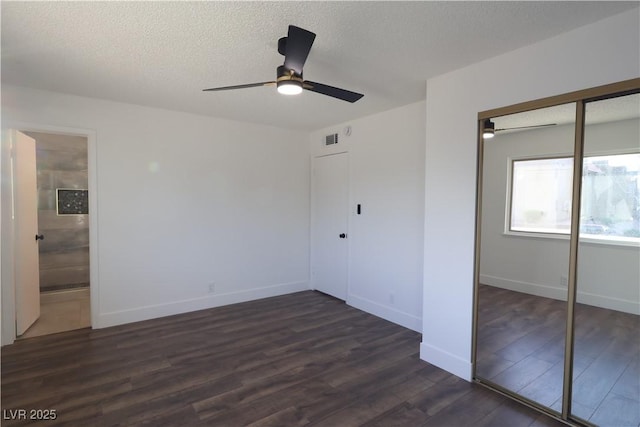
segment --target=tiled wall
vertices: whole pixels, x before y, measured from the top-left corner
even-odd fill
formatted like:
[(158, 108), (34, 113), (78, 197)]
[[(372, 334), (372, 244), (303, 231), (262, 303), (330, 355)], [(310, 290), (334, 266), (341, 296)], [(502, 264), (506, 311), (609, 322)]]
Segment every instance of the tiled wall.
[(36, 155), (38, 195), (38, 212), (39, 234), (44, 234), (44, 240), (39, 242), (40, 280), (40, 291), (47, 291), (89, 286), (89, 215), (58, 215), (56, 209), (56, 188), (75, 189), (88, 189), (87, 156), (87, 139), (83, 137), (26, 132), (30, 136), (36, 140)]

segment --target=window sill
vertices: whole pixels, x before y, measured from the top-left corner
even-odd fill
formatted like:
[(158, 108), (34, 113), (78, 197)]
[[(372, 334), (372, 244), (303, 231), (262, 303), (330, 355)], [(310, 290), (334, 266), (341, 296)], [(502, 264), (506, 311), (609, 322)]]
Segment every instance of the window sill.
[[(594, 235), (581, 235), (579, 242), (582, 243), (594, 245), (600, 245), (620, 247), (640, 248), (640, 241), (629, 239), (631, 238), (617, 237), (602, 238), (592, 237)], [(503, 232), (503, 236), (522, 238), (547, 239), (569, 241), (569, 234), (545, 233), (524, 232), (508, 230)]]

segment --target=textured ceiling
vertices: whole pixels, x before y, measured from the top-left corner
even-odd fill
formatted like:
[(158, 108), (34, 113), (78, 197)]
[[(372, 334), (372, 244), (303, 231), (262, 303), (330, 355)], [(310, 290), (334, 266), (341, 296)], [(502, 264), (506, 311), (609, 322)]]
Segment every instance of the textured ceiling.
[[(2, 7), (2, 79), (4, 83), (297, 129), (313, 130), (424, 99), (427, 78), (539, 41), (638, 6), (638, 2), (160, 2), (3, 2)], [(309, 92), (292, 98), (279, 95), (274, 88), (264, 87), (225, 92), (203, 93), (203, 88), (273, 80), (284, 58), (277, 53), (277, 39), (286, 35), (289, 23), (315, 32), (317, 36), (304, 70), (307, 79), (364, 93), (366, 97), (354, 104)]]

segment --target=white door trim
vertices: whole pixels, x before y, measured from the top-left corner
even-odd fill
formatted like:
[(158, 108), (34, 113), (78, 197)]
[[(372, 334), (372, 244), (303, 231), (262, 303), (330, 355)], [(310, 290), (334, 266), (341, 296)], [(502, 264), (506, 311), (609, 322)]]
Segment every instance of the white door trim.
[[(24, 131), (69, 135), (86, 137), (88, 146), (88, 179), (89, 203), (90, 272), (90, 300), (92, 328), (99, 328), (100, 306), (99, 268), (98, 211), (97, 190), (98, 186), (97, 155), (97, 135), (95, 130), (80, 128), (55, 126), (45, 124), (18, 122), (3, 123), (3, 145), (5, 140), (5, 130), (12, 129)], [(11, 249), (11, 253), (2, 252), (2, 257), (8, 257), (12, 261), (2, 264), (3, 270), (9, 268), (8, 272), (3, 271), (1, 275), (7, 279), (2, 281), (2, 297), (1, 301), (2, 315), (2, 345), (12, 344), (16, 339), (15, 308), (15, 289), (16, 285), (13, 268), (15, 241), (15, 222), (13, 218), (3, 219), (2, 224), (8, 226), (9, 230), (2, 230), (3, 239), (9, 240), (3, 243), (3, 249)], [(1, 172), (3, 181), (12, 172), (3, 170)], [(13, 199), (7, 200), (2, 199), (2, 204), (9, 203), (13, 209)], [(13, 197), (13, 182), (10, 196)], [(1, 165), (6, 165), (4, 158)], [(3, 149), (2, 156), (6, 153)]]

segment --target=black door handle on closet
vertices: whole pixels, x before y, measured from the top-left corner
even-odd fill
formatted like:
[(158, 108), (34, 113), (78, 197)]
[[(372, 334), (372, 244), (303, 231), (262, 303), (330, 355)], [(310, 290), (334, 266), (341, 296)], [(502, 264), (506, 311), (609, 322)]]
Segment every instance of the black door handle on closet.
[(339, 236), (339, 238), (343, 239), (347, 237), (348, 236), (344, 233), (341, 233)]
[(35, 235), (35, 239), (36, 241), (40, 240), (44, 240), (44, 235), (42, 234), (37, 234)]

